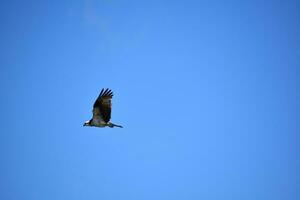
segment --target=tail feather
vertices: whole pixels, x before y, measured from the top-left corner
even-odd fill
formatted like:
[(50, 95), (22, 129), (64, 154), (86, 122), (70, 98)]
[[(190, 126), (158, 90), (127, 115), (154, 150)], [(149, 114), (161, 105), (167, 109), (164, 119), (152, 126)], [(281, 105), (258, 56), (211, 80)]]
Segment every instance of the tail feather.
[(116, 127), (123, 128), (123, 126), (111, 123), (109, 123), (109, 127), (111, 128)]

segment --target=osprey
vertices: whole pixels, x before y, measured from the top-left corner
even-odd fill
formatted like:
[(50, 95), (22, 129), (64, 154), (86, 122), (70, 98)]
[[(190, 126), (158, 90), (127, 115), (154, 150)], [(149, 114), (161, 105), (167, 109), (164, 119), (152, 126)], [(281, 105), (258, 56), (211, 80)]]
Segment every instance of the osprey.
[(107, 88), (106, 90), (102, 89), (98, 97), (93, 106), (93, 116), (91, 120), (87, 121), (83, 124), (83, 126), (87, 126), (104, 127), (108, 126), (109, 128), (118, 127), (123, 128), (122, 126), (114, 124), (110, 122), (111, 114), (111, 100), (113, 96), (113, 92), (109, 89)]

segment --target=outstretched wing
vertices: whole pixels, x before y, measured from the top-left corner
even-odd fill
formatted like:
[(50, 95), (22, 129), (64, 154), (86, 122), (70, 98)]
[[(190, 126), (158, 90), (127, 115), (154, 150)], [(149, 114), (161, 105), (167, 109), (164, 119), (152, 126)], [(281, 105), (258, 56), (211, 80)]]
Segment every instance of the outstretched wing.
[(100, 119), (107, 123), (110, 120), (111, 116), (111, 100), (113, 96), (113, 92), (109, 89), (107, 88), (106, 90), (102, 89), (98, 97), (93, 106), (93, 118), (98, 119)]

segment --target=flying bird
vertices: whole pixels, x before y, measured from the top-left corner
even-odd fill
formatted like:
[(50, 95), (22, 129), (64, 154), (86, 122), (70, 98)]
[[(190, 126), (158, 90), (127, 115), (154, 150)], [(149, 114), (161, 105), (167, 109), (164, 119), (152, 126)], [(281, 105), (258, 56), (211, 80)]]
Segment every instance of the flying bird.
[(85, 122), (83, 125), (84, 126), (104, 127), (108, 126), (108, 127), (112, 128), (115, 127), (124, 128), (120, 125), (117, 125), (110, 122), (111, 114), (111, 100), (113, 96), (113, 92), (109, 89), (107, 88), (106, 90), (102, 89), (98, 97), (93, 106), (93, 116), (90, 120)]

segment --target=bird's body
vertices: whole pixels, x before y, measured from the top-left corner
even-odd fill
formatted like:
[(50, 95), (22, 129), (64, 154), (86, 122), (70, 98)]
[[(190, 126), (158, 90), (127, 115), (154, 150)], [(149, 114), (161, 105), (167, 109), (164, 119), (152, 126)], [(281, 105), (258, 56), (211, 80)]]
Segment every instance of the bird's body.
[(113, 96), (113, 94), (111, 90), (107, 89), (106, 90), (102, 89), (98, 97), (93, 106), (93, 118), (90, 120), (85, 122), (84, 125), (85, 126), (104, 127), (108, 126), (108, 127), (112, 128), (114, 127), (118, 127), (122, 128), (122, 126), (114, 124), (110, 122), (111, 114), (111, 100)]
[(100, 127), (104, 127), (108, 124), (106, 122), (99, 118), (100, 119), (94, 118), (93, 117), (91, 124), (94, 126)]

